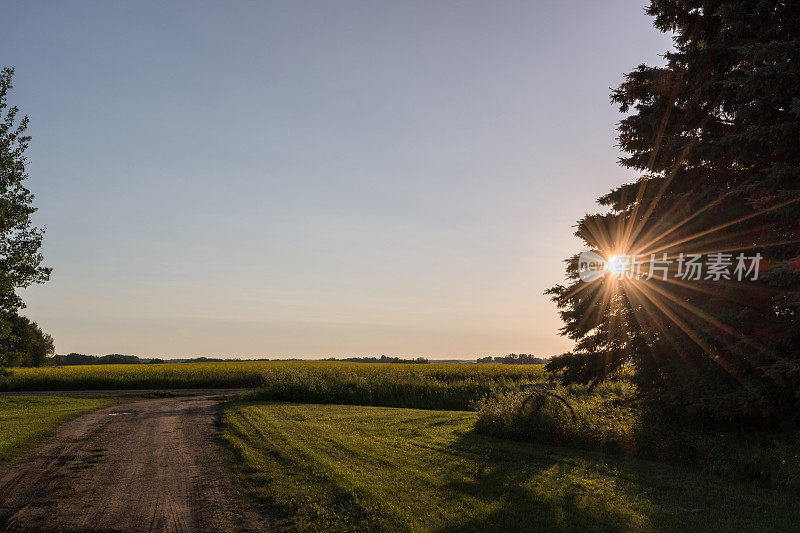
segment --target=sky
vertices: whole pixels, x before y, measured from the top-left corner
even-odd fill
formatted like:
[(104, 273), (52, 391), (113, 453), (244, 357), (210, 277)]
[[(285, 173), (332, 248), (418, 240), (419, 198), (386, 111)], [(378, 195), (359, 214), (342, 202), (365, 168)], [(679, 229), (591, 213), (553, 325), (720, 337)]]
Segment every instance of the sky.
[(661, 64), (671, 38), (653, 28), (642, 1), (314, 1), (298, 2), (27, 1), (3, 4), (0, 65), (16, 67), (11, 101), (30, 117), (29, 186), (36, 196), (36, 223), (48, 227), (42, 252), (53, 272), (50, 282), (21, 291), (28, 315), (55, 338), (57, 353), (119, 353), (170, 358), (192, 356), (303, 358), (383, 355), (464, 359), (520, 352), (548, 356), (570, 350), (572, 342), (560, 336), (557, 309), (543, 291), (564, 280), (564, 259), (582, 249), (573, 227), (584, 214), (600, 211), (595, 199), (637, 175), (619, 167), (615, 127), (621, 116), (608, 94), (638, 63)]

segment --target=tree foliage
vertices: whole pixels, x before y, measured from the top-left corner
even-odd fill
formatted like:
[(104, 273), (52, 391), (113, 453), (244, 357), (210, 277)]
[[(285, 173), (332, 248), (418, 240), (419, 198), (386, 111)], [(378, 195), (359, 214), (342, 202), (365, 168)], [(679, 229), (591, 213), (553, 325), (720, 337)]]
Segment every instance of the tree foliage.
[(54, 355), (54, 345), (53, 338), (48, 334), (44, 333), (36, 323), (23, 316), (5, 313), (2, 317), (9, 329), (9, 333), (4, 343), (3, 354), (8, 363), (13, 366), (44, 366), (48, 361), (48, 356)]
[(568, 284), (550, 288), (565, 324), (561, 332), (577, 342), (573, 352), (557, 357), (547, 366), (566, 383), (598, 384), (629, 365), (642, 392), (659, 401), (667, 412), (772, 425), (800, 423), (800, 201), (800, 3), (773, 0), (715, 1), (687, 0), (652, 0), (647, 10), (661, 31), (673, 32), (675, 48), (666, 54), (663, 67), (641, 65), (627, 75), (611, 98), (627, 116), (619, 123), (619, 145), (626, 154), (620, 164), (642, 172), (640, 180), (621, 186), (598, 200), (609, 211), (582, 218), (576, 233), (590, 247), (604, 254), (665, 254), (674, 259), (681, 253), (759, 253), (765, 258), (756, 281), (720, 280), (620, 280), (608, 275), (588, 284), (578, 280), (576, 256), (567, 261)]
[[(18, 106), (8, 106), (7, 97), (12, 87), (13, 68), (4, 68), (0, 73), (0, 312), (6, 316), (25, 306), (16, 291), (35, 283), (43, 283), (49, 279), (50, 269), (42, 265), (43, 258), (40, 249), (44, 231), (33, 225), (31, 217), (36, 210), (33, 206), (33, 194), (25, 187), (27, 159), (25, 155), (30, 139), (26, 134), (29, 121), (27, 116), (20, 118)], [(0, 344), (7, 342), (10, 331), (9, 325), (0, 314)]]

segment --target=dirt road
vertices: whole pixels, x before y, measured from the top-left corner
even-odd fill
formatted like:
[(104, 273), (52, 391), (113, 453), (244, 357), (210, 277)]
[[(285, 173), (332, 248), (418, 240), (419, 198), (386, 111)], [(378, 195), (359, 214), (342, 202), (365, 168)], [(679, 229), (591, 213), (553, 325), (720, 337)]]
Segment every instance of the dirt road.
[(142, 400), (102, 409), (71, 421), (57, 429), (55, 435), (45, 444), (0, 470), (0, 531), (167, 531), (172, 532), (266, 530), (268, 526), (264, 519), (235, 491), (215, 441), (217, 401), (209, 396)]

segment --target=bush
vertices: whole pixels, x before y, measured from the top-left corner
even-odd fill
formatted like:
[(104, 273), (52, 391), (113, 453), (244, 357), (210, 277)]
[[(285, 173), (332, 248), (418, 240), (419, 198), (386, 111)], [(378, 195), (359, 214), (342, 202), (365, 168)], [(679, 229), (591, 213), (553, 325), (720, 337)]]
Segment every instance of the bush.
[[(570, 444), (592, 449), (615, 449), (626, 444), (631, 425), (630, 407), (626, 407), (633, 399), (633, 390), (630, 385), (617, 382), (602, 384), (594, 394), (588, 392), (585, 387), (559, 387), (554, 392), (557, 397), (549, 395), (537, 395), (530, 392), (513, 391), (485, 397), (478, 402), (479, 418), (476, 424), (478, 431), (493, 436), (554, 444)], [(571, 410), (563, 402), (569, 403)]]
[(511, 391), (485, 397), (478, 402), (479, 417), (476, 423), (476, 431), (486, 435), (548, 444), (569, 445), (585, 449), (622, 453), (669, 463), (687, 465), (708, 472), (739, 480), (760, 482), (800, 491), (800, 432), (775, 433), (755, 432), (730, 425), (703, 426), (691, 424), (663, 416), (654, 405), (636, 401), (633, 386), (622, 382), (606, 382), (590, 393), (586, 387), (559, 387), (556, 392), (565, 398), (575, 410), (575, 420), (556, 398), (528, 402), (523, 409), (523, 402), (531, 393)]

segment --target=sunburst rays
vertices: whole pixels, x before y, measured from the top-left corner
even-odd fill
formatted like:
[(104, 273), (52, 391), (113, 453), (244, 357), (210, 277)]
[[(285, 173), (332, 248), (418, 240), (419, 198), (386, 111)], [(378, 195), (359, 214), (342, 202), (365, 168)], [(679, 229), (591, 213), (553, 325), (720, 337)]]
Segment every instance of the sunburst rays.
[[(746, 182), (735, 189), (729, 189), (711, 202), (691, 213), (681, 213), (689, 202), (671, 198), (671, 207), (661, 210), (651, 206), (643, 208), (640, 203), (660, 204), (664, 200), (665, 188), (661, 186), (654, 197), (643, 192), (637, 195), (637, 206), (627, 211), (584, 219), (580, 230), (587, 241), (595, 243), (598, 252), (607, 258), (606, 275), (595, 282), (577, 283), (561, 295), (562, 299), (580, 300), (583, 312), (578, 321), (580, 331), (588, 331), (601, 326), (605, 330), (607, 347), (625, 341), (619, 330), (622, 322), (617, 307), (627, 306), (635, 324), (628, 322), (625, 327), (637, 326), (650, 346), (665, 342), (672, 347), (673, 358), (668, 364), (681, 363), (690, 371), (695, 363), (685, 352), (700, 350), (719, 365), (744, 387), (748, 388), (745, 380), (730, 362), (726, 347), (740, 342), (756, 352), (775, 360), (780, 357), (757, 339), (742, 333), (734, 325), (725, 323), (702, 306), (707, 305), (748, 305), (748, 299), (767, 289), (754, 282), (731, 291), (731, 285), (748, 281), (721, 279), (684, 280), (675, 276), (675, 267), (684, 254), (706, 255), (767, 252), (771, 247), (800, 242), (796, 239), (775, 239), (766, 243), (762, 236), (774, 234), (768, 214), (798, 202), (800, 198), (785, 200), (710, 226), (704, 224), (703, 215), (734, 197)], [(670, 264), (663, 276), (651, 277), (654, 258)], [(625, 275), (631, 258), (639, 258), (639, 275)], [(688, 351), (685, 342), (691, 342), (695, 348)], [(640, 189), (647, 188), (646, 182), (641, 182)], [(657, 358), (665, 357), (660, 349)]]

